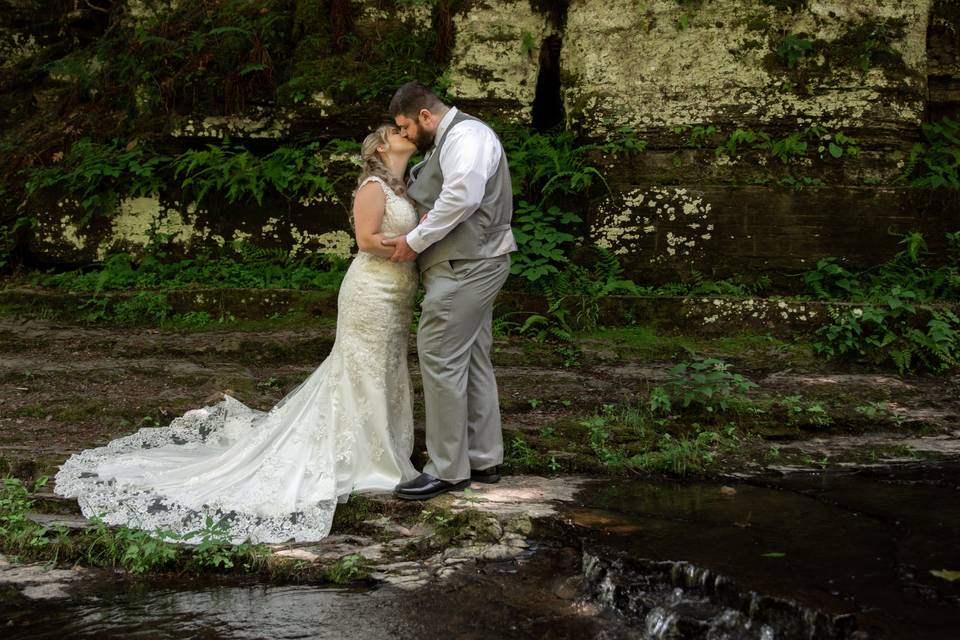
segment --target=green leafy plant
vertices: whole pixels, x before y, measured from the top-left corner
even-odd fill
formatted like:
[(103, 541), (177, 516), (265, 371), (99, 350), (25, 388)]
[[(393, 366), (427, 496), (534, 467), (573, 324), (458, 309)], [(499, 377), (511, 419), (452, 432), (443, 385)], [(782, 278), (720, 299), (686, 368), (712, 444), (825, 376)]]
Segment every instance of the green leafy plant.
[[(131, 573), (140, 574), (163, 567), (173, 562), (177, 556), (177, 548), (173, 545), (164, 541), (162, 537), (143, 531), (121, 526), (111, 530), (101, 529), (100, 535), (111, 539), (110, 544), (119, 547), (120, 554), (118, 564)], [(103, 527), (103, 523), (99, 523), (98, 527)]]
[(946, 117), (941, 122), (925, 124), (922, 126), (925, 142), (915, 144), (912, 148), (903, 178), (916, 187), (936, 189), (941, 188), (960, 189), (960, 121)]
[(347, 269), (347, 261), (336, 256), (314, 252), (306, 252), (299, 256), (291, 256), (287, 251), (259, 248), (239, 241), (217, 252), (200, 250), (191, 257), (180, 261), (164, 262), (151, 253), (137, 259), (126, 253), (111, 254), (99, 268), (78, 270), (56, 274), (36, 274), (30, 278), (33, 284), (67, 290), (97, 293), (110, 290), (143, 289), (176, 289), (200, 286), (215, 287), (256, 288), (337, 289)]
[[(34, 500), (30, 497), (31, 491), (20, 479), (7, 476), (0, 487), (0, 539), (3, 547), (9, 550), (29, 552), (39, 547), (43, 547), (47, 542), (45, 537), (46, 529), (28, 519), (27, 515), (34, 505)], [(47, 484), (49, 477), (43, 476), (33, 483), (32, 491), (37, 491)]]
[(128, 299), (114, 305), (112, 312), (112, 320), (120, 324), (132, 325), (134, 324), (149, 323), (162, 324), (170, 314), (171, 308), (167, 301), (166, 295), (154, 292), (141, 292)]
[(590, 266), (582, 266), (571, 262), (543, 287), (551, 306), (555, 304), (569, 314), (570, 318), (567, 329), (591, 331), (598, 327), (601, 300), (608, 296), (618, 294), (639, 294), (641, 289), (632, 281), (624, 277), (622, 265), (616, 255), (605, 249), (593, 247), (588, 258), (583, 259)]
[(807, 402), (799, 395), (787, 395), (778, 399), (774, 404), (786, 413), (785, 423), (789, 425), (800, 426), (808, 425), (813, 426), (826, 426), (832, 423), (832, 419), (825, 407), (819, 402)]
[(906, 31), (906, 22), (902, 19), (888, 18), (882, 19), (867, 20), (849, 25), (845, 32), (833, 44), (829, 51), (832, 65), (858, 70), (864, 74), (878, 64), (903, 67), (903, 59), (893, 46), (894, 41), (904, 38)]
[[(819, 339), (815, 346), (818, 352), (832, 357), (843, 356), (864, 358), (877, 364), (892, 363), (902, 373), (918, 369), (945, 371), (956, 367), (960, 347), (957, 316), (951, 309), (935, 308), (919, 309), (918, 305), (940, 300), (960, 300), (960, 270), (955, 259), (947, 265), (934, 268), (928, 267), (924, 262), (929, 253), (925, 239), (918, 232), (901, 236), (900, 244), (903, 248), (890, 261), (865, 274), (854, 274), (839, 265), (835, 259), (824, 259), (818, 262), (817, 268), (805, 275), (806, 284), (820, 299), (852, 301), (858, 305), (834, 309), (833, 321), (817, 330)], [(953, 235), (948, 235), (948, 242), (952, 244)]]
[(670, 394), (666, 388), (658, 386), (651, 389), (648, 400), (650, 411), (654, 414), (668, 414), (672, 409), (672, 403)]
[(523, 31), (521, 35), (521, 50), (524, 56), (531, 57), (536, 49), (536, 45), (534, 39), (533, 34), (528, 31)]
[(675, 437), (668, 433), (662, 434), (655, 450), (640, 454), (630, 459), (629, 464), (635, 468), (650, 471), (666, 472), (681, 475), (702, 470), (714, 462), (716, 455), (713, 449), (721, 437), (714, 431), (700, 431), (691, 437)]
[(521, 201), (515, 214), (513, 222), (514, 235), (521, 250), (515, 253), (512, 259), (511, 272), (534, 283), (547, 275), (560, 273), (560, 266), (569, 262), (566, 247), (576, 239), (574, 235), (561, 230), (575, 224), (581, 223), (582, 219), (574, 213), (560, 210), (556, 205), (544, 210), (525, 201)]
[(729, 364), (714, 358), (697, 358), (690, 362), (681, 362), (670, 369), (667, 382), (660, 388), (669, 396), (672, 406), (680, 405), (685, 409), (705, 412), (709, 414), (720, 414), (748, 402), (747, 393), (757, 385), (743, 376), (732, 372)]
[(802, 130), (795, 131), (780, 139), (773, 138), (765, 132), (739, 128), (730, 134), (725, 142), (716, 148), (716, 156), (734, 157), (745, 148), (767, 153), (785, 164), (795, 159), (809, 156), (811, 149), (815, 148), (822, 159), (827, 155), (837, 159), (847, 156), (852, 157), (859, 154), (858, 140), (840, 131), (831, 131), (819, 125), (814, 125)]
[(825, 185), (824, 181), (820, 179), (803, 176), (804, 177), (796, 177), (791, 175), (782, 176), (777, 182), (782, 186), (792, 187), (796, 190), (800, 190), (809, 187), (824, 187)]
[(187, 150), (173, 161), (174, 179), (182, 179), (182, 187), (192, 189), (196, 203), (202, 203), (210, 193), (222, 193), (230, 203), (246, 199), (262, 204), (264, 196), (269, 191), (276, 192), (291, 202), (296, 199), (311, 199), (320, 196), (336, 201), (337, 197), (333, 182), (327, 177), (319, 142), (299, 147), (283, 146), (261, 158), (242, 148), (226, 145), (207, 145), (206, 150)]
[(626, 463), (626, 455), (622, 448), (615, 445), (612, 439), (612, 435), (608, 428), (608, 419), (604, 416), (596, 416), (587, 420), (581, 421), (581, 425), (587, 427), (588, 431), (587, 443), (590, 449), (603, 466), (618, 467)]
[(774, 50), (775, 54), (781, 58), (789, 69), (793, 69), (797, 67), (798, 62), (802, 60), (812, 48), (813, 42), (801, 34), (788, 33)]
[(156, 195), (164, 183), (161, 172), (171, 158), (155, 152), (146, 144), (135, 141), (125, 144), (117, 140), (105, 144), (94, 142), (88, 138), (82, 138), (73, 144), (61, 159), (46, 166), (25, 169), (27, 177), (25, 184), (26, 199), (22, 205), (42, 191), (55, 188), (66, 200), (74, 200), (85, 213), (80, 221), (81, 227), (96, 215), (107, 216), (113, 213), (121, 197), (143, 197)]
[(871, 421), (880, 421), (891, 422), (897, 426), (901, 425), (905, 419), (903, 415), (891, 410), (887, 403), (874, 401), (869, 401), (861, 405), (855, 406), (855, 411)]
[(694, 12), (702, 6), (704, 0), (676, 0), (677, 4), (684, 10), (677, 18), (674, 23), (677, 30), (684, 30), (689, 27), (694, 17)]
[(768, 145), (770, 153), (782, 162), (786, 163), (790, 158), (795, 157), (804, 156), (807, 151), (807, 144), (804, 138), (804, 132), (793, 132), (785, 138), (778, 140), (771, 140)]
[(519, 203), (514, 216), (514, 230), (520, 250), (513, 255), (512, 273), (533, 284), (548, 276), (558, 274), (569, 261), (569, 246), (578, 236), (582, 219), (567, 209), (562, 200), (588, 191), (598, 182), (607, 185), (602, 174), (591, 158), (596, 154), (613, 154), (640, 151), (646, 146), (628, 130), (617, 131), (617, 136), (604, 144), (579, 144), (572, 132), (536, 133), (506, 125), (498, 127), (511, 170), (513, 192)]
[(910, 301), (909, 292), (895, 291), (882, 304), (859, 307), (836, 312), (833, 322), (816, 331), (819, 339), (814, 345), (817, 351), (828, 356), (857, 356), (866, 358), (878, 364), (891, 361), (902, 374), (922, 367), (938, 373), (960, 366), (960, 318), (951, 310), (932, 310), (926, 325), (916, 326), (917, 308)]
[(507, 444), (506, 451), (506, 463), (514, 467), (525, 468), (536, 468), (539, 464), (540, 460), (540, 456), (537, 451), (533, 448), (522, 434), (514, 434)]
[(674, 127), (674, 132), (684, 137), (684, 142), (685, 146), (693, 148), (700, 148), (704, 146), (708, 140), (714, 137), (719, 131), (717, 127), (713, 125), (697, 125), (693, 126), (685, 125)]
[(225, 521), (215, 521), (212, 517), (206, 516), (203, 528), (187, 534), (184, 538), (200, 537), (200, 542), (192, 548), (191, 564), (199, 570), (206, 568), (216, 568), (229, 569), (234, 567), (234, 557), (247, 555), (250, 545), (248, 543), (235, 547), (230, 543), (229, 526)]
[[(237, 569), (256, 571), (263, 569), (269, 553), (264, 546), (247, 543), (232, 545), (222, 524), (208, 519), (204, 528), (182, 536), (166, 530), (146, 531), (123, 526), (110, 527), (99, 517), (90, 518), (90, 527), (84, 530), (69, 530), (62, 527), (48, 528), (33, 522), (27, 514), (34, 509), (35, 501), (31, 495), (45, 486), (48, 480), (44, 475), (29, 488), (21, 479), (6, 476), (0, 485), (0, 551), (27, 559), (45, 559), (51, 562), (82, 562), (90, 566), (120, 567), (132, 574), (140, 574), (177, 568), (182, 569), (192, 568), (198, 571), (223, 571)], [(183, 544), (182, 540), (198, 538), (200, 542), (192, 545)]]

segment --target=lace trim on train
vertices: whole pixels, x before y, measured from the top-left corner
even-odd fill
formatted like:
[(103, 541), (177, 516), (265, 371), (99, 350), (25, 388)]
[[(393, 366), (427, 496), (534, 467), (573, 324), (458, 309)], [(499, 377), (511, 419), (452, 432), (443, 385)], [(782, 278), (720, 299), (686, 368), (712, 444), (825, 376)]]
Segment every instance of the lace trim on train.
[(188, 446), (214, 443), (236, 439), (249, 429), (255, 419), (264, 413), (249, 408), (230, 396), (216, 405), (186, 412), (164, 427), (142, 429), (131, 435), (114, 440), (106, 446), (87, 450), (71, 456), (61, 467), (55, 478), (56, 493), (77, 499), (85, 517), (99, 516), (108, 524), (121, 524), (148, 531), (169, 531), (181, 537), (184, 542), (197, 543), (201, 537), (188, 535), (204, 529), (208, 517), (227, 526), (234, 544), (246, 541), (269, 543), (274, 542), (318, 540), (329, 534), (336, 505), (336, 500), (325, 500), (300, 511), (276, 516), (267, 516), (239, 511), (220, 503), (189, 505), (183, 502), (189, 498), (187, 493), (179, 500), (134, 486), (119, 486), (112, 480), (104, 481), (97, 476), (96, 470), (101, 462), (117, 463), (117, 455), (168, 445)]

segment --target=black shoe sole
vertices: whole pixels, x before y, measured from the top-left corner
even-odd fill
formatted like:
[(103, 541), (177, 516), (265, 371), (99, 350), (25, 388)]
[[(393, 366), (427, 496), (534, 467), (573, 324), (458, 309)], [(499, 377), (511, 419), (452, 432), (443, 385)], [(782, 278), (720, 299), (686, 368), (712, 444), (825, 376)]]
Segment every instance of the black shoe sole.
[(494, 484), (500, 481), (501, 477), (499, 474), (492, 474), (488, 475), (484, 475), (480, 476), (472, 475), (471, 477), (471, 481), (480, 483), (489, 484)]
[(471, 479), (466, 479), (450, 486), (439, 489), (429, 493), (415, 494), (406, 493), (399, 491), (394, 491), (394, 496), (400, 499), (407, 500), (426, 500), (443, 494), (449, 492), (461, 490), (470, 487)]

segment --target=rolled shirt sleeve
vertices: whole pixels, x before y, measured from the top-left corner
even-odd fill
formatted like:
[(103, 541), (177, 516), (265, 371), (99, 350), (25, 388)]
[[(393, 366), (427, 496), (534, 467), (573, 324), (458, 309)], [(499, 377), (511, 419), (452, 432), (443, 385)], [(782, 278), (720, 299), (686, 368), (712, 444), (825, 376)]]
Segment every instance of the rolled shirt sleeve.
[(426, 219), (406, 236), (408, 245), (417, 253), (421, 253), (444, 237), (465, 219), (476, 211), (482, 202), (487, 182), (496, 170), (502, 153), (499, 141), (494, 133), (483, 123), (472, 120), (464, 120), (451, 127), (440, 150), (439, 162), (443, 175), (443, 183), (440, 194), (431, 210), (427, 212)]

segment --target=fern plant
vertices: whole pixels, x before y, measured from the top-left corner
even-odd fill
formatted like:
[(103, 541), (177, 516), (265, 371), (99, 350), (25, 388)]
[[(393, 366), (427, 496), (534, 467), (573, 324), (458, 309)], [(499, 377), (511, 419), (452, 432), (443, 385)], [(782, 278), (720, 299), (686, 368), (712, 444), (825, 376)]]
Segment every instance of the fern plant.
[(230, 204), (242, 200), (254, 200), (261, 206), (265, 194), (269, 191), (277, 193), (289, 201), (300, 198), (309, 199), (319, 196), (337, 199), (333, 183), (326, 175), (326, 168), (321, 158), (319, 143), (312, 143), (301, 147), (283, 146), (261, 158), (242, 148), (227, 144), (223, 146), (210, 144), (204, 150), (187, 150), (173, 161), (174, 178), (183, 178), (182, 186), (193, 189), (195, 202), (202, 203), (210, 193), (223, 193)]
[(24, 204), (42, 190), (56, 189), (68, 199), (76, 200), (84, 212), (80, 225), (84, 225), (93, 217), (99, 215), (109, 216), (113, 212), (122, 195), (128, 197), (142, 197), (156, 195), (163, 184), (162, 172), (171, 157), (155, 153), (149, 146), (135, 141), (125, 145), (117, 140), (105, 144), (92, 142), (88, 137), (74, 143), (67, 152), (54, 164), (25, 170), (26, 175)]
[(936, 189), (941, 188), (960, 189), (960, 121), (945, 117), (941, 122), (924, 124), (922, 128), (926, 142), (914, 144), (902, 179), (910, 180), (912, 185), (916, 187)]
[(620, 129), (609, 142), (579, 145), (573, 132), (548, 133), (534, 132), (507, 125), (498, 126), (511, 171), (513, 194), (519, 201), (514, 218), (514, 231), (520, 249), (513, 256), (512, 274), (530, 283), (540, 283), (543, 279), (557, 275), (570, 264), (569, 249), (579, 235), (582, 218), (567, 210), (565, 203), (571, 198), (587, 192), (599, 183), (606, 187), (606, 181), (593, 159), (595, 155), (636, 152), (646, 147), (630, 130)]

